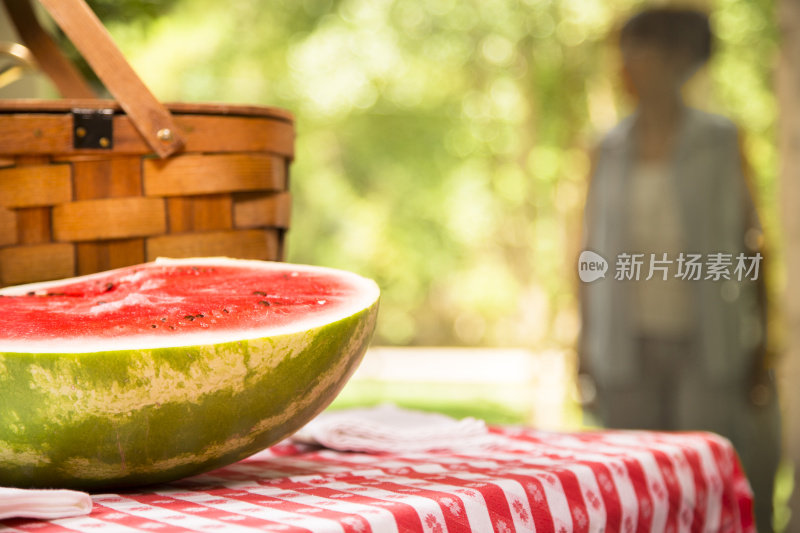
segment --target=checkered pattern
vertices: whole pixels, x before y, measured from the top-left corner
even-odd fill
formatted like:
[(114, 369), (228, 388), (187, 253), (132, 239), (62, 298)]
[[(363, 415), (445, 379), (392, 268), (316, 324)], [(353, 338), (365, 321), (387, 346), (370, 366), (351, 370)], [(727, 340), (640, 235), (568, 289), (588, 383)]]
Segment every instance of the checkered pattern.
[(34, 531), (50, 533), (72, 531), (124, 532), (129, 531), (218, 531), (228, 533), (263, 531), (299, 533), (442, 532), (680, 532), (687, 531), (754, 532), (751, 490), (729, 441), (709, 433), (663, 433), (623, 431), (552, 433), (522, 428), (492, 428), (495, 443), (482, 452), (456, 453), (378, 454), (347, 453), (284, 443), (231, 466), (171, 484), (134, 492), (93, 495), (94, 509), (90, 516), (48, 521), (10, 520), (0, 523), (0, 531)]

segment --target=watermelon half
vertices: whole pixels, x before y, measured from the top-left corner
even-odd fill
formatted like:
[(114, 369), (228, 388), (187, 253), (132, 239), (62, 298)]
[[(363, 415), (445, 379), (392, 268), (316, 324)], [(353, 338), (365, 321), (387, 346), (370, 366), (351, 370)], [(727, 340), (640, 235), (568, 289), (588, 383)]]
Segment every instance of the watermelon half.
[(222, 258), (168, 259), (71, 279), (7, 288), (0, 291), (0, 486), (100, 488), (132, 486), (173, 480), (235, 462), (292, 434), (330, 403), (357, 367), (373, 334), (380, 291), (374, 282), (351, 273), (319, 267)]

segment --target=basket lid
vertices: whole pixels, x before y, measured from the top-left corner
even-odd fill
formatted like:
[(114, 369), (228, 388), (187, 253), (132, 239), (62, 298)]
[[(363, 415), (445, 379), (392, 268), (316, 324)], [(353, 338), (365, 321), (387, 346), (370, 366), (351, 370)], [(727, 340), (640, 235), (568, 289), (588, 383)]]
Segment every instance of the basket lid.
[[(76, 108), (85, 109), (112, 109), (116, 113), (125, 113), (117, 101), (109, 99), (3, 99), (0, 102), (0, 113), (18, 113), (22, 112), (43, 113), (60, 113), (69, 112)], [(176, 102), (164, 104), (172, 114), (215, 115), (249, 117), (271, 118), (288, 122), (294, 122), (294, 116), (289, 111), (275, 107), (237, 104), (215, 103), (197, 103)]]

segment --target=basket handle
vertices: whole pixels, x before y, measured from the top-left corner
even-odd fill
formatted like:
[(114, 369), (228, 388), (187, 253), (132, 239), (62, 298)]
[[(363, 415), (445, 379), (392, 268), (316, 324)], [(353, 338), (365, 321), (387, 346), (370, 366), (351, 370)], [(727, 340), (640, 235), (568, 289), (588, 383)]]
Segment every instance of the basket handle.
[[(38, 0), (83, 56), (109, 91), (113, 95), (152, 150), (162, 158), (172, 155), (183, 146), (183, 141), (169, 111), (156, 99), (126, 60), (106, 29), (84, 0)], [(93, 98), (95, 94), (74, 67), (60, 52), (55, 44), (38, 23), (28, 0), (4, 0), (11, 18), (43, 69), (52, 78), (64, 97)]]
[(61, 94), (65, 98), (96, 98), (95, 93), (72, 63), (61, 51), (56, 43), (40, 25), (29, 1), (4, 0), (5, 7), (22, 40), (26, 45), (35, 59), (37, 65), (54, 83)]

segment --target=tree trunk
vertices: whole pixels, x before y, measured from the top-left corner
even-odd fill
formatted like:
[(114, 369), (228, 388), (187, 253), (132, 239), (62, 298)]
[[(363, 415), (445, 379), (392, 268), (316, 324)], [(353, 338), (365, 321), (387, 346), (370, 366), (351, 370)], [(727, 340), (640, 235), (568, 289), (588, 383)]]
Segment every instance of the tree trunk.
[(780, 0), (778, 7), (778, 20), (781, 36), (781, 48), (777, 76), (777, 91), (779, 110), (780, 191), (786, 274), (786, 289), (784, 303), (787, 337), (781, 370), (781, 386), (784, 416), (785, 454), (794, 464), (795, 489), (790, 501), (791, 517), (787, 531), (800, 532), (800, 420), (797, 415), (800, 411), (800, 0)]

